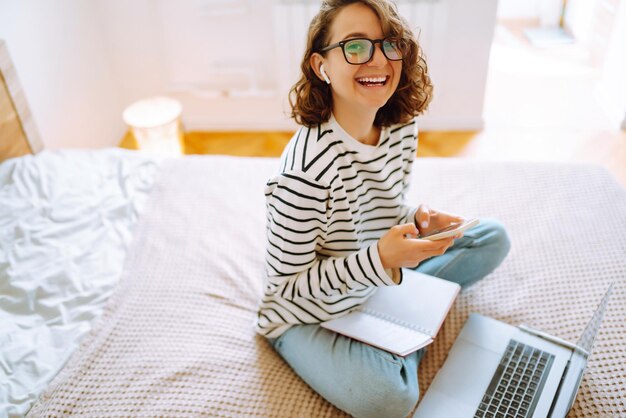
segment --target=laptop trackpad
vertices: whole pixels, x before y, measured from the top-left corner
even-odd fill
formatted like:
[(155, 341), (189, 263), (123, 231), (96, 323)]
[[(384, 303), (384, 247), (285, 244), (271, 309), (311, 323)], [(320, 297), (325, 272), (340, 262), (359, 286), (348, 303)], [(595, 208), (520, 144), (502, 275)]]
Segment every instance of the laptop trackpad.
[(462, 339), (457, 339), (449, 354), (444, 366), (441, 368), (431, 386), (438, 391), (472, 407), (474, 412), (478, 406), (502, 357), (502, 353), (494, 352)]

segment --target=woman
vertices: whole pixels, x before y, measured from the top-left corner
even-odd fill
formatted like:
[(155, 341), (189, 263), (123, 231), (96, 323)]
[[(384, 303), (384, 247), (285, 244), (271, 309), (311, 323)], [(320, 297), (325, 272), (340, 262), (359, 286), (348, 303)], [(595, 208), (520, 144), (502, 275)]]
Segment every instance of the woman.
[(303, 75), (291, 91), (292, 115), (301, 126), (282, 154), (279, 172), (268, 181), (265, 189), (267, 214), (267, 283), (259, 311), (257, 329), (304, 381), (334, 405), (355, 416), (390, 417), (407, 415), (418, 401), (417, 367), (424, 350), (400, 357), (324, 329), (319, 323), (342, 315), (359, 306), (381, 286), (395, 286), (402, 282), (402, 267), (409, 267), (468, 286), (499, 266), (508, 251), (509, 243), (503, 227), (495, 221), (483, 219), (478, 227), (468, 230), (465, 235), (434, 241), (414, 238), (451, 224), (463, 221), (462, 217), (432, 210), (425, 205), (415, 208), (404, 203), (417, 145), (416, 116), (424, 111), (431, 99), (432, 88), (422, 52), (406, 22), (398, 16), (395, 6), (387, 0), (326, 0), (310, 25), (306, 52), (301, 66)]

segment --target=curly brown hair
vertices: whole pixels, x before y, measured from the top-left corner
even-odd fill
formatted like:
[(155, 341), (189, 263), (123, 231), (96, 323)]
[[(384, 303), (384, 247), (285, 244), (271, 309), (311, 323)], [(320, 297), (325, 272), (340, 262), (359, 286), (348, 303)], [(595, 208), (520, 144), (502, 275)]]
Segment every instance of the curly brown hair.
[(374, 122), (376, 126), (382, 127), (400, 123), (405, 123), (426, 110), (432, 98), (433, 87), (429, 76), (423, 51), (406, 21), (398, 14), (395, 4), (387, 0), (323, 0), (320, 10), (313, 19), (309, 27), (306, 49), (301, 65), (302, 75), (289, 92), (289, 101), (292, 110), (291, 115), (299, 125), (312, 126), (325, 122), (330, 119), (332, 108), (332, 96), (330, 86), (319, 79), (310, 65), (310, 59), (313, 53), (317, 53), (329, 43), (331, 24), (338, 13), (343, 7), (355, 3), (362, 3), (371, 8), (381, 21), (383, 32), (386, 36), (395, 38), (406, 45), (403, 55), (402, 70), (398, 87), (386, 104), (378, 110)]

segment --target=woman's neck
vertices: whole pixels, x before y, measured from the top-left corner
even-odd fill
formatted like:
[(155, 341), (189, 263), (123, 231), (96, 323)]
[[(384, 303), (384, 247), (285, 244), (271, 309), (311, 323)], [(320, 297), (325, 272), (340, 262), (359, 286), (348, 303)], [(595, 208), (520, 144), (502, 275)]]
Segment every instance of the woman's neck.
[(338, 124), (352, 137), (362, 143), (369, 145), (376, 145), (379, 139), (380, 129), (373, 125), (377, 111), (370, 111), (364, 110), (360, 112), (354, 110), (346, 111), (342, 110), (342, 107), (336, 106), (333, 109), (333, 114)]

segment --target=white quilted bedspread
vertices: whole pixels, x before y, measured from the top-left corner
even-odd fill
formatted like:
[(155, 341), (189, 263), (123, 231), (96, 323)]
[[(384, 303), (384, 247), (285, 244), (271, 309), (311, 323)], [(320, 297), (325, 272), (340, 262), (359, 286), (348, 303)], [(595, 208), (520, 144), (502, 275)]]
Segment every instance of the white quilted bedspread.
[[(78, 416), (337, 416), (341, 414), (304, 384), (252, 328), (262, 287), (265, 236), (264, 183), (278, 165), (275, 159), (212, 157), (189, 157), (163, 163), (144, 215), (140, 218), (120, 281), (101, 318), (31, 411), (30, 416), (55, 416), (71, 414)], [(420, 365), (421, 390), (426, 390), (469, 313), (478, 312), (515, 324), (524, 322), (570, 340), (576, 340), (610, 282), (617, 284), (571, 416), (626, 416), (626, 352), (626, 191), (602, 169), (590, 166), (417, 159), (410, 202), (428, 202), (432, 207), (469, 216), (498, 217), (508, 228), (512, 242), (511, 253), (499, 269), (474, 286), (462, 292), (437, 339)]]

